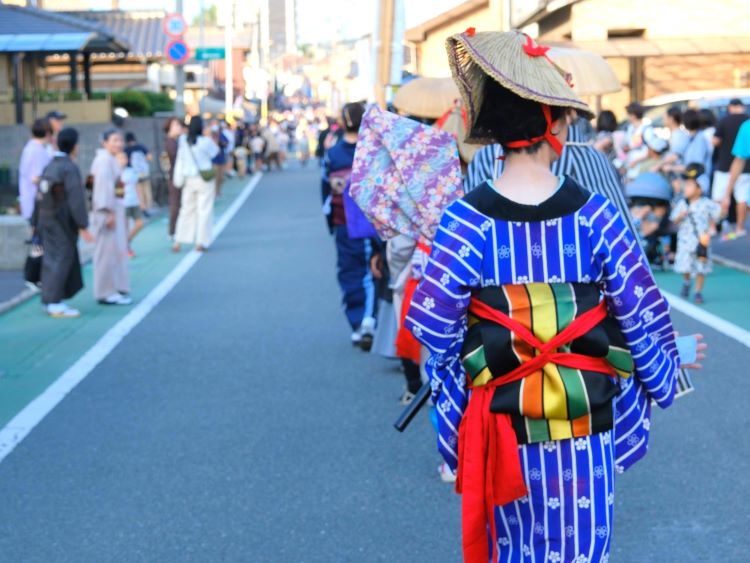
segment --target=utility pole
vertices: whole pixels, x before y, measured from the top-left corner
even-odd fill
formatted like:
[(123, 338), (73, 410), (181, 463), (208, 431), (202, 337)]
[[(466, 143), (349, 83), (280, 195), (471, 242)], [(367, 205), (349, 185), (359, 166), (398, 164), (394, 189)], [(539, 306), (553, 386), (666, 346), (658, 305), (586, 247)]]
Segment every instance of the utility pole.
[(235, 6), (233, 1), (228, 2), (225, 25), (225, 118), (228, 121), (233, 121), (233, 105), (234, 101), (233, 78), (233, 61), (232, 38), (234, 27), (234, 8)]
[[(185, 82), (185, 74), (183, 65), (175, 65), (175, 89), (176, 93), (175, 104), (175, 113), (181, 117), (185, 114), (184, 96)], [(176, 0), (176, 12), (181, 15), (183, 15), (183, 0)]]
[(391, 73), (391, 49), (393, 37), (394, 15), (395, 11), (394, 0), (379, 0), (378, 36), (379, 40), (377, 44), (376, 77), (375, 100), (380, 107), (385, 108), (386, 104), (386, 89), (390, 83)]
[[(200, 0), (200, 9), (199, 32), (199, 45), (201, 48), (205, 48), (205, 9), (204, 0)], [(205, 95), (207, 94), (209, 85), (208, 74), (208, 61), (203, 59), (202, 64), (201, 85), (206, 91)]]

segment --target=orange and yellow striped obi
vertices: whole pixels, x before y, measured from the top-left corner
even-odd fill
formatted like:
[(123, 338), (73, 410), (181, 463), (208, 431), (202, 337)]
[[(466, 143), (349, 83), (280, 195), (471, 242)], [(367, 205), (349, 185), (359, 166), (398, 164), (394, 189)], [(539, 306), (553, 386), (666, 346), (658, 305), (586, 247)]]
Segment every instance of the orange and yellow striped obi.
[(465, 561), (487, 562), (487, 524), (495, 531), (494, 506), (501, 506), (527, 494), (518, 454), (518, 444), (579, 437), (611, 429), (613, 425), (613, 399), (619, 391), (618, 376), (627, 377), (633, 372), (633, 361), (614, 320), (610, 318), (598, 288), (591, 284), (536, 284), (484, 288), (473, 296), (469, 311), (469, 326), (463, 347), (462, 360), (472, 392), (459, 429), (457, 492), (462, 494), (462, 522)]

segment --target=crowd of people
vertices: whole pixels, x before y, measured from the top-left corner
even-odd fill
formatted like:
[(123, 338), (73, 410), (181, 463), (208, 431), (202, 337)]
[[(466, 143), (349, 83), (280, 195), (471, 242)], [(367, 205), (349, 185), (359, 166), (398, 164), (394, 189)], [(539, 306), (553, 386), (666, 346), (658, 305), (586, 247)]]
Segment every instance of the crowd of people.
[(299, 161), (306, 163), (311, 155), (311, 145), (317, 138), (317, 120), (312, 116), (280, 116), (262, 127), (240, 121), (231, 125), (225, 120), (192, 116), (187, 123), (176, 117), (169, 118), (164, 125), (164, 149), (156, 164), (151, 150), (130, 131), (111, 128), (101, 134), (99, 148), (87, 173), (82, 174), (77, 163), (79, 132), (64, 125), (65, 115), (52, 111), (32, 124), (31, 137), (23, 149), (19, 167), (19, 201), (21, 214), (33, 227), (32, 248), (29, 258), (37, 267), (26, 267), (27, 283), (40, 291), (47, 314), (58, 319), (79, 317), (81, 312), (65, 303), (83, 288), (78, 245), (79, 236), (93, 246), (93, 295), (101, 305), (132, 305), (128, 260), (137, 257), (133, 242), (148, 220), (157, 211), (151, 182), (154, 163), (164, 174), (167, 183), (168, 233), (174, 252), (181, 252), (183, 245), (193, 245), (199, 253), (207, 250), (212, 241), (214, 199), (221, 197), (224, 177), (284, 167), (289, 152), (296, 150)]
[(625, 193), (630, 202), (632, 215), (650, 261), (658, 266), (671, 267), (686, 277), (681, 296), (689, 297), (693, 279), (695, 283), (694, 301), (698, 304), (704, 303), (703, 289), (706, 275), (711, 271), (711, 240), (719, 235), (725, 242), (747, 236), (746, 223), (750, 185), (750, 166), (745, 161), (746, 157), (743, 138), (750, 133), (747, 127), (741, 135), (742, 125), (750, 118), (741, 99), (732, 99), (720, 119), (710, 110), (669, 108), (663, 117), (665, 128), (657, 128), (644, 115), (646, 110), (639, 102), (627, 106), (628, 126), (619, 131), (613, 112), (604, 111), (597, 118), (594, 146), (606, 156), (622, 177)]
[(573, 94), (565, 74), (520, 32), (476, 34), (472, 28), (447, 42), (454, 78), (467, 104), (467, 141), (485, 144), (463, 168), (465, 196), (447, 206), (433, 241), (399, 235), (387, 240), (361, 229), (350, 191), (364, 106), (347, 103), (338, 119), (320, 134), (323, 208), (337, 252), (337, 276), (353, 346), (401, 360), (406, 387), (399, 401), (408, 406), (429, 381), (432, 397), (432, 416), (443, 461), (437, 470), (462, 496), (464, 560), (471, 562), (526, 560), (532, 556), (549, 561), (607, 561), (609, 557), (615, 477), (646, 455), (652, 402), (664, 408), (692, 384), (683, 368), (696, 368), (705, 348), (699, 335), (676, 339), (665, 301), (656, 286), (646, 255), (649, 222), (669, 225), (656, 233), (664, 247), (663, 254), (685, 278), (685, 296), (694, 277), (698, 285), (695, 300), (700, 303), (703, 277), (710, 269), (707, 234), (713, 227), (732, 239), (745, 234), (741, 215), (730, 236), (723, 221), (731, 192), (738, 206), (746, 205), (740, 168), (749, 156), (750, 127), (734, 100), (729, 115), (707, 134), (699, 112), (670, 110), (671, 143), (645, 122), (642, 106), (629, 105), (630, 124), (622, 133), (612, 112), (603, 112), (591, 127), (591, 110)]

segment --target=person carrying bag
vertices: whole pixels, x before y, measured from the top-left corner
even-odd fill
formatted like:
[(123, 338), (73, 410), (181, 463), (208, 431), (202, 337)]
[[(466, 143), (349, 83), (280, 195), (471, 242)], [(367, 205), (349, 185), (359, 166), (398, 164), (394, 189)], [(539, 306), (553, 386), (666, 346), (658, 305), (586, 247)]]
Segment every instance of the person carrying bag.
[(181, 204), (176, 227), (175, 242), (172, 248), (174, 252), (180, 252), (182, 244), (194, 244), (197, 251), (201, 252), (207, 249), (212, 240), (213, 206), (215, 197), (214, 180), (215, 173), (211, 161), (220, 149), (210, 136), (204, 134), (204, 125), (201, 116), (192, 116), (187, 135), (182, 135), (179, 139), (173, 179), (174, 186), (181, 190)]

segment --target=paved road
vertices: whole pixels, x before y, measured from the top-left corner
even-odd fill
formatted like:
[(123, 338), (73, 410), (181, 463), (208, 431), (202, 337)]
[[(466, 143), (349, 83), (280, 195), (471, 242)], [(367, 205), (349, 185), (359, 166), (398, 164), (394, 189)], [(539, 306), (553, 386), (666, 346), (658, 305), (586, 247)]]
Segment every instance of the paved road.
[[(188, 561), (329, 562), (334, 561), (459, 562), (459, 498), (437, 478), (434, 436), (424, 415), (403, 436), (392, 430), (402, 381), (393, 364), (351, 349), (335, 282), (333, 248), (320, 216), (315, 172), (311, 170), (268, 175), (209, 252), (163, 302), (0, 465), (0, 561)], [(652, 453), (619, 481), (613, 562), (744, 561), (749, 479), (744, 389), (749, 349), (704, 329), (716, 348), (709, 369), (695, 378), (700, 391), (654, 417)], [(676, 321), (685, 333), (698, 327), (680, 315)]]

